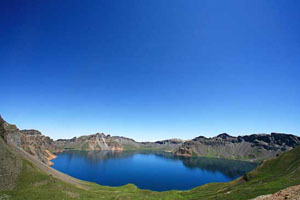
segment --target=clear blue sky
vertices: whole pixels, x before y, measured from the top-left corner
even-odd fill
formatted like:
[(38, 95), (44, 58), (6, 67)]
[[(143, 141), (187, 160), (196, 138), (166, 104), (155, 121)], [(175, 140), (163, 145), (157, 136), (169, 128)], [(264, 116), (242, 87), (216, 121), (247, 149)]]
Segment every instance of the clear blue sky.
[(300, 135), (300, 0), (112, 0), (43, 0), (21, 1), (10, 0), (0, 2), (0, 113), (8, 122), (16, 124), (21, 128), (34, 128), (53, 138), (66, 138), (99, 132), (130, 137), (140, 141), (151, 141), (169, 138), (178, 138), (189, 139), (200, 135), (211, 136), (224, 132), (234, 135), (267, 132), (284, 132)]

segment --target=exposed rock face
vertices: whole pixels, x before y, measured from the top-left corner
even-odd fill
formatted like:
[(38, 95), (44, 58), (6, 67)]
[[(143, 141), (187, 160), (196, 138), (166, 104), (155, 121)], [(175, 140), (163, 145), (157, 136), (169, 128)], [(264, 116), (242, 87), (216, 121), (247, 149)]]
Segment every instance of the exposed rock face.
[(255, 134), (251, 135), (234, 137), (224, 133), (214, 137), (208, 138), (201, 136), (185, 142), (177, 149), (173, 152), (178, 155), (189, 156), (209, 156), (226, 158), (231, 159), (261, 160), (266, 158), (270, 158), (274, 157), (278, 154), (291, 149), (300, 144), (300, 138), (296, 136), (292, 135), (279, 133), (263, 134)]
[(71, 139), (60, 139), (54, 142), (57, 146), (63, 149), (89, 150), (107, 150), (120, 151), (124, 150), (145, 149), (169, 150), (173, 150), (183, 143), (183, 141), (178, 139), (173, 139), (154, 142), (137, 142), (132, 139), (124, 137), (106, 135), (102, 133), (98, 133), (93, 135), (83, 136), (77, 138), (75, 137)]
[(102, 133), (98, 133), (93, 135), (82, 136), (77, 138), (75, 137), (69, 140), (67, 139), (60, 139), (55, 142), (57, 146), (66, 149), (90, 150), (103, 150), (122, 151), (123, 149), (124, 148), (109, 135), (106, 135)]
[(21, 148), (41, 161), (49, 165), (53, 164), (49, 161), (56, 157), (52, 153), (56, 153), (60, 151), (60, 150), (54, 143), (52, 139), (41, 134), (39, 131), (35, 130), (21, 130), (21, 131), (14, 125), (9, 124), (3, 120), (1, 116), (0, 117), (0, 135), (4, 140), (7, 144), (8, 143), (12, 144), (19, 148)]
[(42, 133), (36, 130), (22, 130), (20, 131), (21, 135), (21, 140), (22, 148), (27, 152), (36, 157), (43, 162), (52, 165), (53, 163), (49, 161), (53, 159), (57, 157), (51, 153), (56, 153), (60, 152), (60, 149), (55, 145), (53, 140), (50, 138), (46, 136), (42, 135)]
[(20, 148), (21, 146), (21, 142), (19, 129), (14, 125), (9, 124), (5, 121), (4, 121), (2, 117), (0, 115), (0, 135), (4, 140), (6, 143), (8, 142), (13, 144)]

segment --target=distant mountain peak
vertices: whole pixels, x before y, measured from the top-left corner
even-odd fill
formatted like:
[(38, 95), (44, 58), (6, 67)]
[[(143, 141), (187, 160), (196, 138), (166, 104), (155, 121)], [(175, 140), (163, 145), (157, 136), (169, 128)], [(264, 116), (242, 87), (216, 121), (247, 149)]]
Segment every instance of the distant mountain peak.
[(218, 135), (215, 137), (225, 139), (230, 137), (234, 137), (229, 135), (230, 134), (224, 133), (222, 133)]

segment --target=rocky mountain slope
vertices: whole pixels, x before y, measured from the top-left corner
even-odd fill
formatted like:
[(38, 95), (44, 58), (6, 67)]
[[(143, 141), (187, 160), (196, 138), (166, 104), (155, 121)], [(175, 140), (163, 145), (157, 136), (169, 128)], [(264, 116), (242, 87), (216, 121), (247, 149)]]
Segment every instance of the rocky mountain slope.
[(81, 136), (77, 138), (75, 137), (71, 139), (60, 139), (55, 142), (56, 146), (62, 149), (86, 150), (111, 150), (115, 151), (130, 150), (151, 149), (164, 150), (172, 151), (181, 145), (183, 141), (179, 139), (173, 139), (165, 140), (154, 142), (137, 142), (132, 139), (124, 137), (116, 136), (105, 135), (104, 133), (96, 133), (96, 134), (84, 136)]
[(8, 143), (15, 145), (16, 147), (21, 148), (41, 161), (49, 165), (53, 164), (49, 161), (56, 157), (53, 153), (61, 152), (60, 151), (60, 149), (55, 145), (53, 140), (50, 138), (46, 136), (42, 135), (42, 133), (36, 130), (20, 130), (14, 125), (12, 125), (3, 120), (1, 116), (0, 117), (0, 135), (4, 140), (7, 144)]
[(178, 155), (189, 156), (200, 156), (219, 157), (231, 159), (261, 160), (268, 158), (272, 158), (281, 153), (292, 149), (300, 144), (300, 138), (296, 136), (287, 134), (276, 133), (266, 134), (255, 134), (251, 135), (234, 137), (224, 133), (214, 137), (208, 138), (201, 136), (185, 142), (178, 148), (173, 152)]
[(108, 135), (106, 135), (102, 133), (98, 133), (93, 135), (82, 136), (77, 138), (75, 137), (71, 139), (60, 139), (54, 142), (59, 147), (63, 149), (67, 149), (88, 150), (106, 150), (121, 151), (124, 149), (123, 148), (120, 144), (113, 140), (113, 138)]
[(127, 150), (144, 149), (149, 149), (171, 151), (175, 149), (181, 145), (185, 141), (178, 139), (170, 139), (153, 142), (137, 142), (132, 139), (124, 137), (114, 136), (112, 138), (121, 145), (122, 145), (123, 148)]

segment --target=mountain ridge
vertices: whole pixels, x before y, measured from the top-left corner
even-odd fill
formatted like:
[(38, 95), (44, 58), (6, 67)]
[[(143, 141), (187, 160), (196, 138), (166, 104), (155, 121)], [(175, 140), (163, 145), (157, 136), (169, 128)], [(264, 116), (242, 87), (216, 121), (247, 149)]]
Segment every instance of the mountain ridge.
[(43, 135), (40, 131), (32, 129), (20, 130), (14, 125), (7, 123), (0, 115), (0, 136), (6, 141), (8, 141), (23, 149), (43, 162), (51, 165), (51, 159), (55, 158), (54, 154), (66, 150), (78, 150), (95, 151), (108, 150), (112, 151), (135, 150), (158, 150), (171, 152), (179, 156), (221, 157), (227, 159), (234, 159), (254, 161), (258, 161), (274, 157), (299, 145), (300, 145), (300, 137), (291, 134), (277, 133), (266, 134), (264, 133), (239, 136), (232, 136), (226, 133), (222, 133), (214, 137), (209, 137), (199, 136), (190, 140), (170, 139), (152, 142), (138, 142), (133, 139), (122, 136), (116, 136), (106, 135), (103, 133), (99, 133), (74, 137), (70, 139), (59, 139), (54, 141), (49, 137)]
[(177, 149), (173, 152), (177, 155), (186, 156), (199, 156), (220, 157), (230, 159), (242, 159), (255, 161), (262, 160), (268, 158), (274, 158), (276, 155), (289, 150), (299, 145), (300, 145), (300, 137), (290, 134), (280, 133), (276, 133), (272, 132), (271, 134), (255, 134), (240, 136), (231, 136), (226, 133), (220, 134), (214, 137), (207, 138), (203, 136), (198, 136), (191, 140), (186, 141)]
[(126, 150), (149, 149), (165, 150), (169, 151), (173, 150), (185, 141), (178, 139), (170, 139), (152, 142), (138, 142), (133, 139), (122, 136), (114, 136), (106, 135), (103, 133), (95, 133), (97, 134), (85, 135), (78, 137), (74, 137), (71, 139), (59, 139), (54, 142), (59, 148), (64, 149), (87, 150), (115, 150), (119, 151)]

